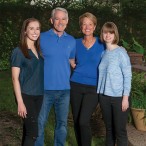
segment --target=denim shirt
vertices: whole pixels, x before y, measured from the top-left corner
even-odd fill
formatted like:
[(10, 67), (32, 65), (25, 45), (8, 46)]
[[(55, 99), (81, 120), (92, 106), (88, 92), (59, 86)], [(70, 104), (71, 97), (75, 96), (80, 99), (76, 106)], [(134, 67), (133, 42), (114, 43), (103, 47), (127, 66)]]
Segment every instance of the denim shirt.
[(99, 66), (99, 78), (97, 92), (98, 93), (114, 97), (118, 97), (126, 95), (129, 96), (131, 88), (131, 77), (132, 79), (131, 65), (129, 57), (125, 49), (120, 47), (113, 50), (106, 50), (102, 58), (101, 62)]
[(43, 95), (44, 91), (44, 61), (42, 57), (41, 57), (39, 53), (38, 54), (39, 59), (36, 58), (36, 57), (31, 50), (31, 49), (28, 50), (30, 55), (31, 59), (26, 59), (22, 52), (19, 48), (15, 48), (12, 53), (11, 58), (11, 67), (16, 67), (20, 68), (20, 72), (19, 79), (21, 88), (21, 92), (26, 94), (29, 95)]

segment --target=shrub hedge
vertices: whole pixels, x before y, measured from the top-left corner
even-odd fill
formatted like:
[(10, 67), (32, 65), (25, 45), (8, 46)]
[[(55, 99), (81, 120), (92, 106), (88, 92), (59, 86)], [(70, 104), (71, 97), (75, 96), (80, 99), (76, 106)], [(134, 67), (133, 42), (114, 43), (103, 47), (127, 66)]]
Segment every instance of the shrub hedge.
[[(87, 11), (92, 13), (97, 17), (98, 21), (98, 25), (95, 34), (99, 36), (101, 26), (107, 21), (112, 21), (116, 23), (119, 29), (120, 37), (128, 42), (132, 41), (132, 37), (134, 37), (140, 44), (146, 48), (146, 22), (146, 14), (145, 9), (142, 9), (144, 5), (140, 5), (140, 8), (136, 8), (132, 5), (125, 5), (120, 12), (116, 13), (112, 11), (112, 7), (107, 5), (98, 7), (92, 6), (90, 5), (85, 8), (79, 8), (81, 9), (73, 8), (67, 8), (69, 13), (69, 23), (67, 29), (65, 30), (76, 38), (82, 36), (79, 26), (78, 21), (79, 16), (85, 12), (87, 12)], [(18, 45), (19, 41), (19, 36), (22, 23), (25, 19), (32, 17), (39, 19), (42, 25), (42, 31), (47, 31), (50, 27), (49, 21), (50, 15), (52, 8), (48, 7), (36, 6), (25, 5), (13, 3), (8, 3), (6, 4), (0, 4), (0, 59), (0, 70), (3, 70), (9, 68), (9, 59), (12, 49), (13, 49)]]

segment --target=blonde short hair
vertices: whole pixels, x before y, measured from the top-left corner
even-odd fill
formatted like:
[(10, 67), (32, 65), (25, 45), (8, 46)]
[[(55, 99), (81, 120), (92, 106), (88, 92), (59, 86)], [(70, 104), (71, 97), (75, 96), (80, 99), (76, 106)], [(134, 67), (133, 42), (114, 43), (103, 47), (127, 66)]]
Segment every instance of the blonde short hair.
[(89, 19), (93, 22), (96, 27), (97, 23), (97, 19), (96, 16), (91, 13), (87, 12), (83, 14), (79, 17), (79, 24), (81, 28), (83, 21), (84, 18), (88, 18)]

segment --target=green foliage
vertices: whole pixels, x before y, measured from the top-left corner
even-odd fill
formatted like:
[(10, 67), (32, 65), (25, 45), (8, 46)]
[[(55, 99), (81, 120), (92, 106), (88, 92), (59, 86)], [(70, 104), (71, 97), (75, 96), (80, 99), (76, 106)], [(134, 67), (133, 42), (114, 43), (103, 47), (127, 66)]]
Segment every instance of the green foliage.
[[(122, 2), (121, 0), (122, 10), (125, 16), (128, 16), (126, 15), (127, 13), (130, 17), (132, 14), (132, 17), (134, 13), (137, 18), (140, 16), (141, 17), (146, 11), (145, 6), (146, 8), (146, 1), (140, 0), (122, 0)], [(129, 9), (129, 11), (126, 10)]]
[(121, 39), (122, 46), (128, 51), (132, 51), (131, 45), (123, 39)]
[(15, 47), (17, 42), (18, 44), (18, 31), (15, 32), (14, 26), (12, 25), (12, 21), (8, 19), (4, 22), (6, 23), (2, 26), (2, 29), (0, 35), (0, 41), (1, 39), (0, 48), (1, 48), (0, 51), (0, 70), (4, 70), (9, 68), (9, 63), (11, 51), (14, 47), (14, 45)]
[[(46, 31), (46, 30), (50, 29), (50, 25), (49, 20), (51, 11), (54, 7), (59, 6), (63, 7), (67, 9), (69, 13), (69, 23), (66, 31), (72, 35), (77, 38), (82, 36), (78, 22), (79, 20), (79, 16), (87, 11), (93, 13), (97, 17), (98, 23), (96, 28), (95, 35), (98, 36), (101, 28), (103, 24), (107, 21), (113, 21), (118, 27), (120, 36), (124, 41), (126, 40), (128, 44), (133, 45), (128, 48), (134, 51), (146, 54), (144, 48), (146, 48), (146, 27), (145, 23), (146, 13), (143, 13), (146, 9), (142, 9), (146, 6), (144, 2), (139, 3), (138, 0), (132, 1), (128, 0), (126, 3), (126, 0), (120, 1), (120, 5), (114, 0), (109, 1), (95, 0), (86, 0), (82, 1), (82, 3), (71, 0), (62, 0), (64, 1), (57, 0), (53, 1), (49, 1), (45, 3), (41, 1), (42, 3), (34, 5), (30, 5), (30, 0), (0, 0), (0, 19), (1, 17), (0, 26), (0, 70), (3, 70), (9, 68), (9, 59), (11, 52), (13, 48), (17, 47), (19, 40), (19, 36), (21, 27), (24, 20), (28, 18), (33, 17), (39, 19), (42, 25), (42, 31)], [(113, 11), (113, 7), (117, 9), (117, 13)], [(117, 6), (113, 6), (113, 4), (118, 4)], [(132, 41), (132, 37), (135, 38)], [(125, 47), (126, 49), (129, 47)]]
[(140, 0), (122, 0), (121, 2), (120, 0), (121, 8), (121, 17), (124, 18), (120, 20), (122, 27), (120, 28), (124, 27), (124, 29), (119, 29), (121, 36), (121, 38), (123, 38), (129, 42), (131, 42), (131, 38), (134, 37), (140, 43), (138, 44), (142, 44), (143, 47), (146, 48), (146, 42), (145, 44), (146, 36), (146, 27), (145, 23), (146, 17), (146, 1)]
[(145, 125), (146, 123), (146, 73), (141, 73), (133, 72), (132, 83), (131, 98), (131, 107), (133, 108), (140, 109), (144, 109), (145, 111), (143, 119), (144, 119)]
[(139, 108), (146, 109), (146, 75), (145, 73), (141, 73), (133, 72), (132, 78), (132, 82), (131, 97), (132, 107), (137, 108)]
[(105, 138), (101, 137), (100, 138), (94, 137), (92, 141), (92, 146), (105, 146)]
[(13, 93), (13, 89), (12, 85), (11, 76), (10, 70), (6, 71), (0, 71), (0, 111), (16, 112), (17, 108), (16, 107), (15, 98)]
[(146, 52), (145, 48), (136, 41), (134, 37), (133, 36), (132, 41), (131, 43), (126, 42), (124, 39), (121, 39), (122, 44), (125, 49), (126, 47), (126, 50), (130, 52), (134, 52), (139, 53), (145, 55), (146, 53)]
[(132, 38), (133, 41), (133, 45), (132, 46), (135, 52), (142, 54), (145, 54), (145, 50), (143, 46), (138, 43), (134, 38)]

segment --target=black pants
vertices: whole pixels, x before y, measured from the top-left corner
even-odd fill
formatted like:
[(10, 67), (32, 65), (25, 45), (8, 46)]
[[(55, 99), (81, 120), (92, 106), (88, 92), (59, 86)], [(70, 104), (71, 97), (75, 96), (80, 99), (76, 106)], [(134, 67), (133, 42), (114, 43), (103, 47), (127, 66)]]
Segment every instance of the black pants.
[(74, 127), (76, 138), (78, 145), (79, 146), (91, 146), (92, 135), (91, 130), (90, 121), (92, 114), (94, 111), (98, 103), (98, 96), (96, 92), (96, 87), (94, 86), (84, 85), (72, 82), (71, 83), (71, 105), (73, 116), (74, 123)]
[(27, 117), (23, 119), (23, 133), (22, 142), (22, 146), (34, 146), (35, 141), (38, 135), (38, 117), (42, 103), (43, 99), (43, 96), (32, 96), (24, 94), (22, 94), (23, 101), (26, 107), (27, 113)]
[(122, 110), (122, 97), (113, 97), (102, 95), (99, 96), (99, 101), (101, 108), (106, 128), (106, 146), (115, 146), (116, 142), (117, 144), (117, 146), (128, 146), (128, 142), (126, 126), (128, 117), (129, 107), (124, 113)]

